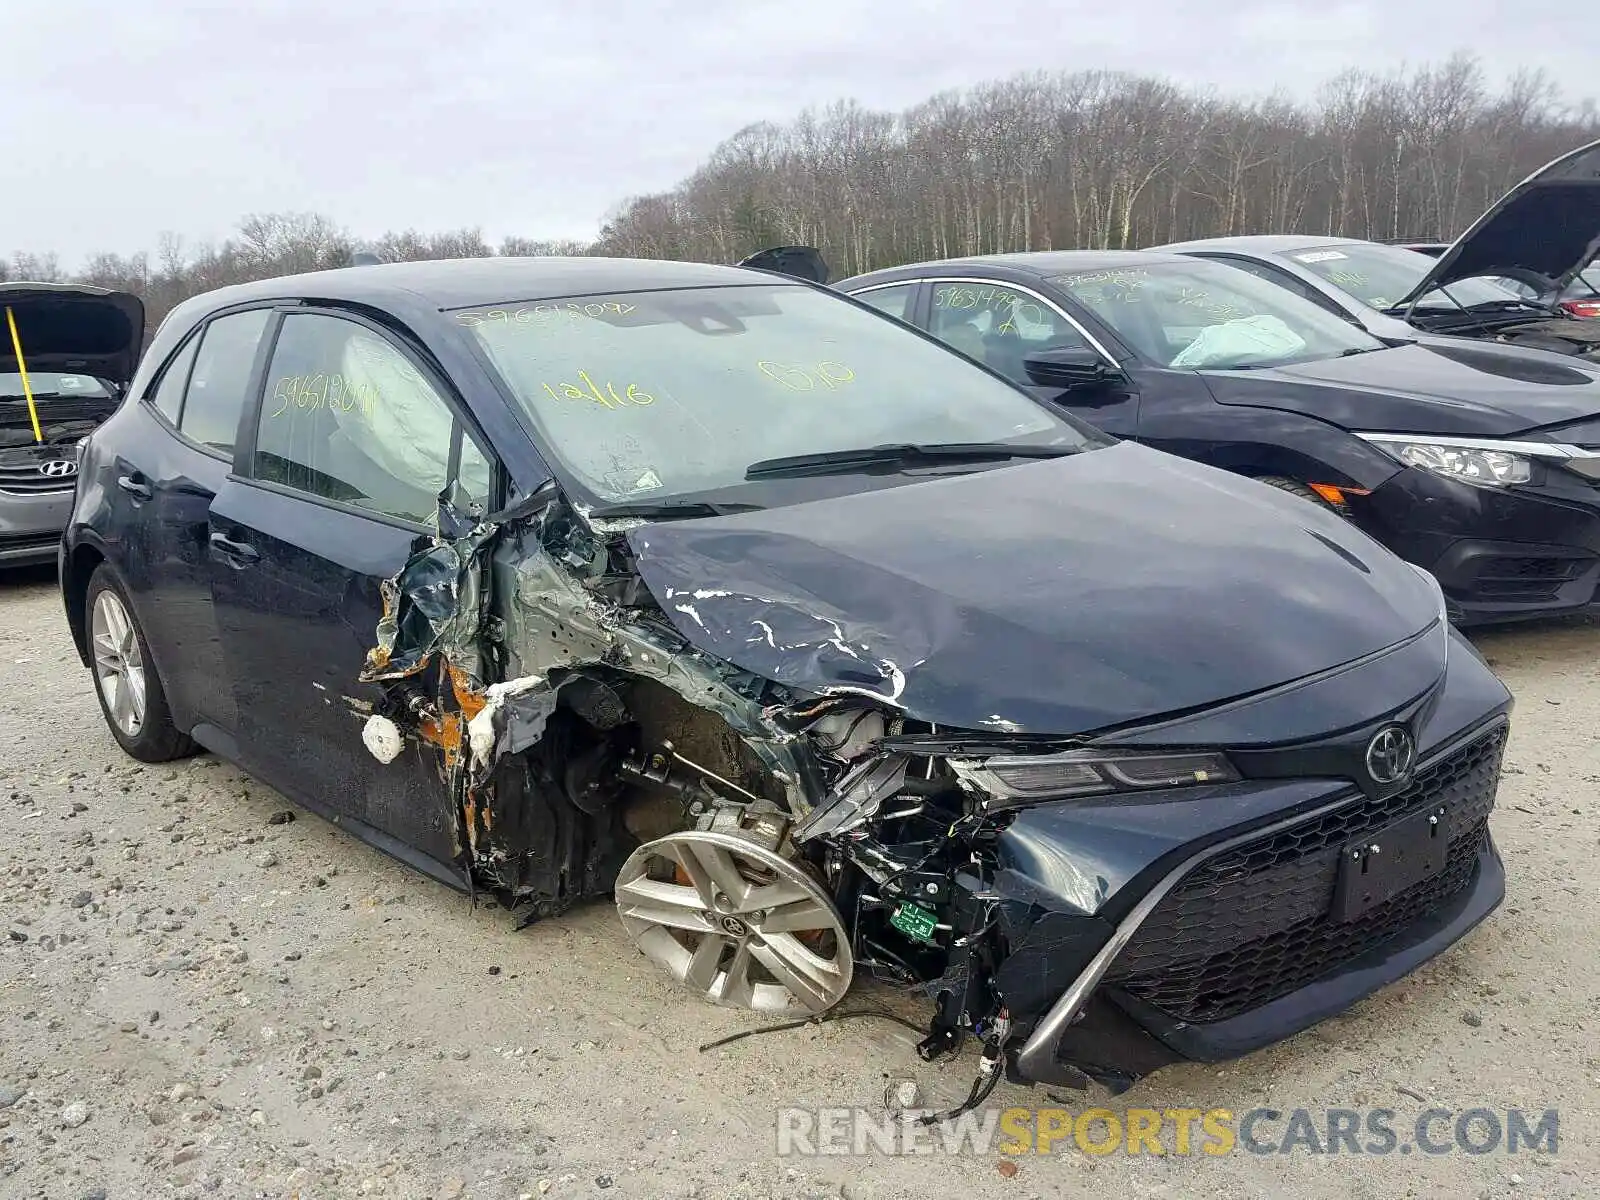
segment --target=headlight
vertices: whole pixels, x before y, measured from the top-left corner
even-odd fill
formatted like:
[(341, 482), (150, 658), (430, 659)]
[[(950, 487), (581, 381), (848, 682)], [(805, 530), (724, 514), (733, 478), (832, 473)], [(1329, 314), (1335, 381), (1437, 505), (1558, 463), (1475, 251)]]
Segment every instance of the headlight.
[(1383, 447), (1404, 463), (1470, 484), (1489, 486), (1502, 486), (1529, 482), (1531, 478), (1531, 461), (1523, 455), (1500, 450), (1419, 442), (1390, 443)]
[(1237, 781), (1240, 776), (1223, 755), (1208, 752), (1161, 754), (1121, 754), (1093, 751), (1072, 751), (1057, 755), (992, 757), (980, 760), (950, 762), (957, 774), (990, 796), (983, 808), (1002, 808), (1046, 798), (1067, 798)]
[(1537, 459), (1559, 465), (1591, 479), (1600, 478), (1600, 452), (1564, 444), (1516, 440), (1502, 440), (1445, 436), (1357, 433), (1359, 437), (1406, 465), (1414, 466), (1475, 486), (1499, 487), (1530, 482), (1532, 461)]

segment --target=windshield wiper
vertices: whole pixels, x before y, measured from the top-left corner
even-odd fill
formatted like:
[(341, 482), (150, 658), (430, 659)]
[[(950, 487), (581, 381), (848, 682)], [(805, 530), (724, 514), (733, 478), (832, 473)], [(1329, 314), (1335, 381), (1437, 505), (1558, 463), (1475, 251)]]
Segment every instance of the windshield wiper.
[(1539, 311), (1546, 311), (1546, 306), (1527, 300), (1516, 298), (1509, 298), (1504, 300), (1493, 300), (1480, 302), (1466, 306), (1464, 311), (1471, 312), (1499, 312), (1528, 309)]
[(1014, 444), (997, 442), (972, 443), (891, 444), (780, 457), (758, 461), (747, 468), (745, 474), (747, 480), (788, 476), (845, 472), (861, 467), (922, 465), (964, 462), (1001, 461), (1014, 458), (1055, 458), (1079, 453), (1080, 446)]
[(737, 513), (760, 510), (763, 505), (753, 503), (670, 500), (657, 503), (636, 503), (605, 506), (590, 509), (588, 515), (597, 518), (690, 518), (733, 515)]

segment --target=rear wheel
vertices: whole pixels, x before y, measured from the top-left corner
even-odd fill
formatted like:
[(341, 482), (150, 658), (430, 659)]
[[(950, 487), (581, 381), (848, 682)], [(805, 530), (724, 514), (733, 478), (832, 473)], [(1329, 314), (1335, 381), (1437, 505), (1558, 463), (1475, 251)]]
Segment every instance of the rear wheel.
[(1301, 498), (1326, 510), (1343, 515), (1341, 509), (1327, 500), (1305, 483), (1287, 477), (1275, 476), (1258, 476), (1258, 481)]
[(85, 598), (96, 690), (107, 726), (126, 753), (143, 762), (163, 762), (193, 754), (198, 750), (194, 742), (174, 726), (159, 678), (123, 588), (109, 568), (102, 564), (91, 577)]

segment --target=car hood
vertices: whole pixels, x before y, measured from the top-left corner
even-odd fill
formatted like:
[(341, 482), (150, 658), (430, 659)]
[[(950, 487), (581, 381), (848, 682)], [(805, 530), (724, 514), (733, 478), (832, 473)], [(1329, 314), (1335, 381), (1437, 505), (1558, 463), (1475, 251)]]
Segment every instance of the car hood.
[[(135, 295), (90, 286), (28, 282), (0, 283), (0, 308), (9, 308), (14, 316), (26, 368), (30, 371), (46, 371), (89, 375), (124, 386), (130, 381), (142, 350), (145, 307)], [(0, 327), (0, 374), (18, 371), (17, 359), (9, 328)]]
[(1439, 257), (1430, 273), (1396, 307), (1402, 309), (1430, 291), (1467, 278), (1490, 275), (1519, 278), (1559, 294), (1600, 252), (1600, 144), (1599, 140), (1564, 155), (1530, 175), (1500, 199)]
[(1600, 368), (1580, 360), (1544, 352), (1442, 338), (1339, 358), (1255, 370), (1200, 372), (1220, 403), (1300, 412), (1349, 430), (1503, 437), (1541, 426), (1585, 419), (1600, 414)]
[(961, 729), (1071, 735), (1209, 706), (1311, 675), (1391, 646), (1440, 619), (1433, 584), (1338, 517), (1272, 488), (1127, 442), (1077, 455), (733, 516), (648, 524), (628, 534), (640, 574), (674, 626), (696, 647), (756, 674), (810, 693), (856, 693), (883, 699), (919, 720)]

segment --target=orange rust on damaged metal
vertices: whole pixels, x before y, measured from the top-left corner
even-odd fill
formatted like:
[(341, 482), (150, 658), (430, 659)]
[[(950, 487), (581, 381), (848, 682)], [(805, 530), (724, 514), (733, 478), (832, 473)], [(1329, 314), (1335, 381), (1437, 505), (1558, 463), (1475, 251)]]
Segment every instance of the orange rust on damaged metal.
[(487, 706), (487, 697), (483, 692), (474, 688), (470, 676), (463, 670), (453, 664), (446, 664), (455, 697), (465, 721), (471, 721)]
[(469, 847), (472, 852), (476, 853), (477, 824), (476, 820), (478, 808), (476, 797), (472, 791), (468, 789), (463, 802)]
[(425, 719), (419, 725), (419, 732), (423, 739), (438, 746), (444, 751), (446, 768), (453, 768), (459, 756), (462, 742), (462, 721), (456, 713), (447, 713), (437, 719)]

